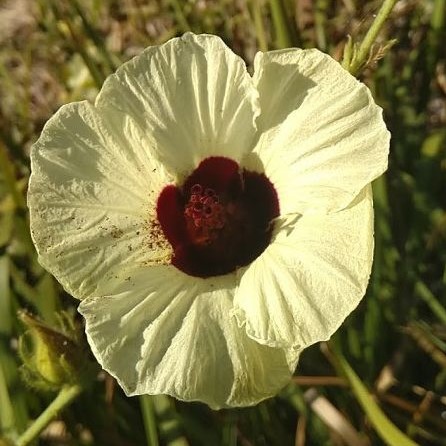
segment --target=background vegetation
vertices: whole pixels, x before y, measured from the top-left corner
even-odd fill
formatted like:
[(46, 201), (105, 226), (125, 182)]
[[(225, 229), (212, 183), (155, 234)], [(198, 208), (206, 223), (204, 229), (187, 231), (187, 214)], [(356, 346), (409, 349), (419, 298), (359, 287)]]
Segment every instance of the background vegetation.
[[(317, 344), (303, 353), (295, 379), (280, 395), (253, 408), (213, 412), (204, 405), (183, 403), (164, 396), (126, 398), (110, 376), (95, 368), (93, 383), (43, 431), (37, 443), (43, 445), (155, 446), (234, 445), (350, 445), (412, 444), (408, 438), (421, 445), (446, 445), (446, 95), (445, 24), (446, 4), (445, 0), (398, 0), (360, 77), (371, 88), (378, 103), (384, 108), (386, 122), (392, 133), (390, 170), (374, 184), (376, 219), (376, 244), (374, 269), (366, 298), (335, 336), (330, 346)], [(348, 35), (359, 41), (370, 27), (381, 2), (357, 0), (30, 0), (4, 0), (0, 2), (0, 437), (16, 440), (55, 397), (56, 391), (37, 389), (31, 371), (20, 373), (19, 337), (26, 331), (16, 312), (27, 308), (52, 328), (58, 325), (55, 310), (66, 310), (65, 326), (74, 319), (73, 331), (82, 321), (74, 316), (76, 303), (37, 263), (29, 232), (25, 198), (29, 171), (29, 150), (48, 118), (65, 102), (94, 98), (105, 77), (119, 65), (149, 45), (159, 44), (188, 30), (218, 34), (250, 65), (256, 51), (292, 46), (317, 47), (340, 60)], [(389, 39), (398, 39), (395, 45), (387, 52)], [(80, 345), (86, 345), (84, 338), (75, 338)]]

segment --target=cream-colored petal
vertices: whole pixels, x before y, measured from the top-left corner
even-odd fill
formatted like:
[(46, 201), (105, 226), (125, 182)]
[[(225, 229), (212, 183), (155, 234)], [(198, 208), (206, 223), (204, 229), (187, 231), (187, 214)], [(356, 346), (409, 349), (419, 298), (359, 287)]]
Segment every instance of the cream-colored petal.
[[(42, 265), (55, 276), (69, 293), (80, 299), (100, 291), (102, 284), (114, 279), (118, 272), (166, 257), (170, 249), (163, 242), (159, 229), (154, 222), (155, 201), (162, 187), (172, 180), (149, 154), (135, 151), (131, 136), (105, 122), (93, 107), (87, 102), (65, 105), (48, 122), (31, 152), (32, 173), (28, 193), (32, 234)], [(159, 249), (153, 249), (155, 239)]]
[(341, 209), (348, 205), (365, 185), (369, 183), (386, 169), (390, 136), (383, 121), (381, 108), (375, 104), (368, 88), (353, 77), (329, 56), (315, 49), (311, 50), (288, 49), (266, 53), (258, 53), (255, 60), (255, 72), (254, 79), (260, 94), (261, 115), (258, 120), (259, 131), (263, 132), (252, 157), (245, 164), (259, 164), (259, 158), (266, 174), (278, 191), (281, 214), (315, 211), (329, 212)]
[(253, 139), (256, 132), (255, 119), (259, 112), (257, 91), (254, 87), (243, 60), (234, 54), (218, 36), (186, 34), (182, 37), (173, 39), (160, 46), (149, 47), (141, 54), (119, 68), (116, 73), (107, 79), (95, 103), (105, 115), (111, 110), (117, 109), (123, 111), (130, 121), (142, 144), (155, 149), (158, 158), (171, 172), (181, 178), (195, 168), (202, 159), (213, 155), (229, 157), (237, 161), (253, 147)]
[(297, 361), (299, 351), (277, 349), (259, 344), (248, 337), (243, 329), (239, 328), (235, 319), (229, 316), (235, 280), (233, 275), (207, 279), (192, 278), (169, 266), (147, 267), (136, 272), (110, 295), (96, 298), (89, 298), (81, 302), (79, 309), (86, 319), (86, 333), (93, 352), (102, 366), (115, 377), (128, 395), (145, 394), (168, 394), (185, 401), (201, 401), (216, 409), (224, 407), (251, 405), (278, 392), (289, 380)]
[(240, 272), (240, 284), (234, 298), (234, 313), (241, 326), (245, 326), (248, 335), (259, 342), (274, 347), (286, 347), (293, 346), (302, 349), (318, 341), (328, 340), (364, 296), (371, 269), (373, 253), (373, 216), (371, 187), (367, 186), (347, 209), (327, 215), (308, 214), (301, 217), (292, 230), (279, 230), (274, 241), (252, 264)]

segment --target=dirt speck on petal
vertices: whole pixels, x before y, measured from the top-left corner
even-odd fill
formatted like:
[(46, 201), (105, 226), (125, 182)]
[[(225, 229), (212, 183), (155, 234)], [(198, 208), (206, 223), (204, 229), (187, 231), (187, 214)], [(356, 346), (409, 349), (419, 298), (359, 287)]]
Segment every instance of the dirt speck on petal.
[(114, 238), (116, 239), (122, 237), (124, 233), (123, 231), (116, 226), (112, 226), (111, 228), (110, 235)]

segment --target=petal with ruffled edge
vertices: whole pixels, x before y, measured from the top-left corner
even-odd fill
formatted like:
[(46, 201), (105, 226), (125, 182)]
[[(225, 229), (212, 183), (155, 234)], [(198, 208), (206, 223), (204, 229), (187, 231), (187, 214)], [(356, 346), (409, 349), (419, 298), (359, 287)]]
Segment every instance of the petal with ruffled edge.
[(373, 213), (371, 187), (367, 186), (349, 207), (342, 211), (330, 214), (309, 214), (301, 216), (293, 226), (279, 229), (271, 245), (248, 267), (240, 271), (240, 284), (235, 295), (233, 312), (241, 326), (245, 325), (248, 336), (261, 343), (274, 347), (294, 347), (302, 349), (316, 342), (329, 339), (362, 298), (365, 292), (371, 269), (373, 254)]
[[(163, 45), (150, 47), (141, 54), (119, 68), (116, 73), (106, 80), (97, 98), (96, 104), (106, 116), (109, 110), (118, 109), (128, 116), (134, 132), (138, 134), (142, 143), (156, 151), (158, 158), (172, 174), (181, 179), (190, 172), (205, 158), (213, 155), (224, 156), (239, 161), (247, 151), (251, 150), (256, 132), (255, 119), (259, 113), (258, 94), (246, 69), (245, 63), (228, 48), (218, 36), (186, 34), (182, 37), (172, 39)], [(116, 122), (117, 127), (123, 124)]]
[(84, 299), (78, 308), (86, 320), (86, 333), (93, 352), (103, 367), (115, 377), (128, 395), (145, 394), (169, 394), (185, 401), (203, 401), (213, 408), (251, 405), (277, 393), (290, 379), (298, 358), (298, 351), (278, 349), (258, 344), (247, 336), (244, 330), (239, 328), (235, 319), (229, 316), (233, 298), (234, 280), (233, 275), (203, 280), (189, 277), (170, 266), (156, 266), (139, 270), (133, 274), (111, 294), (101, 297)]
[(148, 150), (138, 150), (138, 142), (133, 140), (131, 133), (120, 132), (103, 120), (101, 115), (87, 101), (63, 106), (48, 122), (31, 152), (32, 171), (28, 193), (32, 234), (42, 265), (54, 275), (69, 293), (79, 299), (100, 291), (103, 282), (113, 281), (123, 269), (131, 269), (144, 264), (162, 261), (170, 256), (170, 248), (162, 236), (153, 214), (157, 197), (162, 187), (172, 179), (150, 154)]
[(290, 49), (257, 54), (254, 63), (255, 69), (254, 80), (260, 95), (261, 114), (258, 120), (259, 130), (262, 134), (250, 162), (258, 163), (259, 158), (266, 174), (274, 185), (279, 195), (281, 214), (315, 211), (329, 212), (339, 210), (347, 206), (363, 188), (386, 169), (390, 136), (383, 121), (381, 108), (375, 104), (368, 88), (353, 77), (332, 58), (317, 50)]

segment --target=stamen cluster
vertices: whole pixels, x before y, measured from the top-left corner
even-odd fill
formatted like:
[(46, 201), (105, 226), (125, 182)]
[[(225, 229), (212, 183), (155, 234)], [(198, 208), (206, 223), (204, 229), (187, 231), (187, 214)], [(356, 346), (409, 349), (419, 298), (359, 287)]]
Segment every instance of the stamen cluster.
[(210, 238), (215, 231), (223, 228), (225, 224), (225, 211), (224, 207), (220, 202), (220, 198), (213, 188), (203, 188), (203, 186), (199, 184), (194, 184), (190, 189), (190, 195), (189, 202), (186, 204), (184, 213), (187, 218), (192, 220), (195, 227), (202, 229), (203, 233), (206, 238)]

